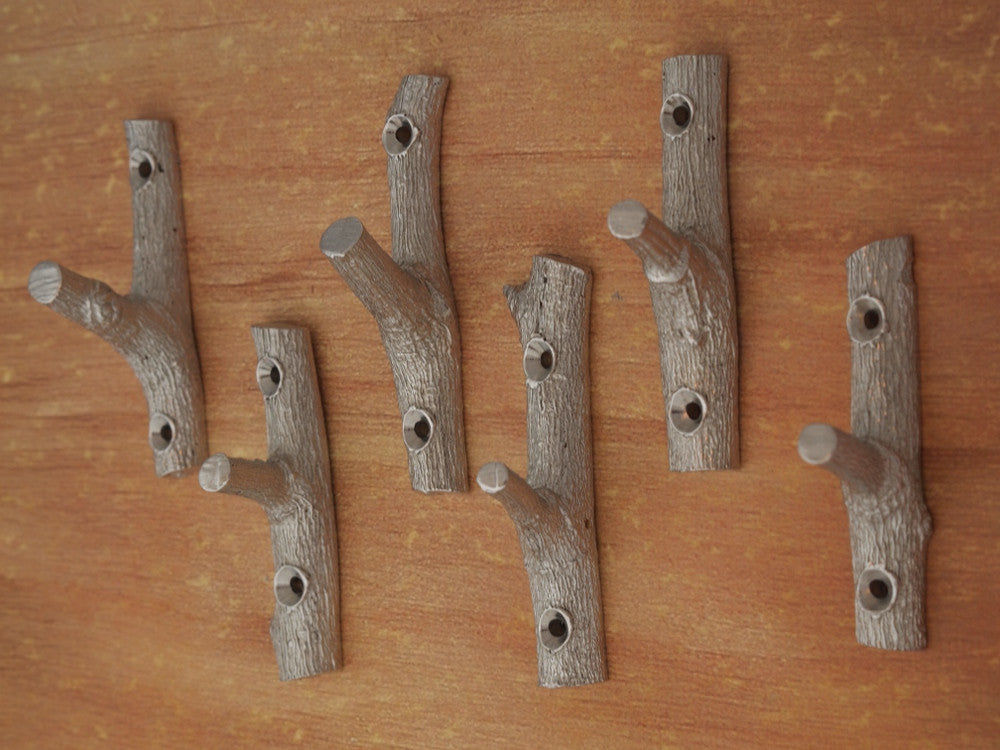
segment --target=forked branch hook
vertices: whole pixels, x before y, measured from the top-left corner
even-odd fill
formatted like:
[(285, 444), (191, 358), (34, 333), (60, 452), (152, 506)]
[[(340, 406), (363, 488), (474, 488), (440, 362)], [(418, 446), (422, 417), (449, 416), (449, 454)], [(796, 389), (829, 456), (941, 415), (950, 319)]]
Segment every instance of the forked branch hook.
[(392, 257), (385, 253), (356, 217), (346, 218), (333, 223), (323, 234), (320, 248), (375, 319), (393, 372), (412, 487), (423, 492), (468, 490), (468, 470), (465, 443), (461, 375), (461, 349), (454, 299), (444, 248), (439, 198), (441, 125), (447, 78), (414, 75), (404, 77), (383, 128), (382, 143), (388, 155), (392, 234)]
[(264, 398), (269, 458), (265, 461), (231, 458), (221, 453), (209, 457), (200, 469), (199, 480), (204, 490), (248, 497), (261, 505), (269, 518), (275, 571), (274, 588), (276, 603), (271, 625), (271, 636), (282, 680), (297, 679), (337, 669), (342, 663), (339, 612), (338, 548), (330, 466), (320, 394), (308, 330), (293, 326), (255, 327), (251, 329), (258, 356), (256, 379)]
[(479, 487), (502, 502), (517, 530), (531, 590), (536, 631), (539, 684), (545, 687), (570, 686), (605, 681), (607, 672), (596, 535), (590, 407), (589, 349), (590, 270), (565, 259), (552, 256), (535, 256), (529, 282), (504, 290), (520, 333), (527, 390), (528, 464), (527, 482), (499, 461), (484, 465), (477, 475)]
[(798, 450), (803, 460), (839, 476), (849, 519), (855, 590), (856, 638), (863, 645), (895, 650), (914, 650), (926, 647), (925, 602), (925, 573), (927, 548), (933, 524), (923, 496), (920, 460), (920, 415), (916, 307), (912, 249), (909, 237), (896, 237), (867, 245), (847, 258), (849, 306), (847, 329), (852, 342), (852, 376), (851, 435), (825, 424), (809, 424), (799, 435)]
[(661, 110), (663, 192), (661, 221), (637, 201), (627, 200), (613, 206), (607, 219), (611, 233), (624, 241), (643, 262), (658, 328), (663, 391), (666, 408), (670, 469), (680, 471), (736, 468), (739, 463), (738, 395), (738, 347), (735, 292), (729, 222), (726, 168), (726, 59), (716, 55), (670, 57), (663, 61), (663, 102)]
[(119, 295), (102, 282), (81, 276), (49, 260), (38, 264), (30, 274), (28, 289), (34, 299), (102, 337), (129, 362), (142, 386), (149, 412), (149, 439), (158, 476), (179, 476), (200, 465), (208, 451), (202, 382), (192, 326), (179, 160), (172, 125), (164, 121), (131, 120), (124, 123), (130, 156), (134, 243), (132, 288), (128, 295)]

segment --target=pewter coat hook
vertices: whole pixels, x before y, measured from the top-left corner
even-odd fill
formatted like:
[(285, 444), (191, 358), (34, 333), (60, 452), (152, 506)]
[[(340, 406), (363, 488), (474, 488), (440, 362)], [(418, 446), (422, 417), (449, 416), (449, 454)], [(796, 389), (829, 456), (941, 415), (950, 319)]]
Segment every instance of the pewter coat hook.
[(612, 207), (607, 220), (611, 233), (625, 242), (642, 261), (649, 285), (658, 331), (671, 471), (686, 471), (736, 468), (739, 464), (738, 394), (738, 341), (726, 171), (726, 58), (716, 55), (670, 57), (663, 61), (663, 104), (661, 110), (663, 192), (661, 221), (637, 201), (627, 200)]
[(202, 380), (192, 326), (179, 160), (172, 125), (167, 121), (132, 120), (124, 122), (128, 146), (134, 237), (132, 286), (129, 295), (119, 295), (102, 282), (81, 276), (49, 260), (38, 264), (30, 273), (28, 289), (34, 299), (103, 338), (128, 361), (141, 384), (148, 406), (150, 443), (158, 476), (180, 476), (199, 465), (208, 453)]
[(346, 218), (332, 224), (323, 234), (320, 248), (377, 322), (394, 377), (412, 487), (422, 492), (468, 490), (468, 469), (464, 436), (460, 340), (454, 299), (444, 248), (439, 198), (441, 126), (447, 78), (412, 75), (404, 78), (386, 119), (381, 140), (388, 156), (392, 235), (392, 258), (384, 252), (356, 217)]
[(499, 461), (484, 465), (476, 477), (480, 488), (502, 502), (517, 530), (531, 590), (536, 631), (539, 684), (545, 687), (582, 685), (607, 680), (607, 672), (596, 537), (590, 407), (589, 346), (590, 270), (566, 259), (553, 256), (535, 256), (528, 283), (503, 289), (520, 334), (527, 388), (528, 468), (526, 481)]
[(914, 650), (926, 647), (925, 602), (925, 573), (927, 548), (933, 524), (923, 496), (920, 459), (920, 416), (916, 305), (912, 249), (909, 237), (897, 237), (870, 243), (847, 258), (849, 309), (846, 326), (852, 342), (851, 435), (826, 424), (811, 424), (801, 431), (797, 448), (803, 460), (839, 476), (849, 520), (855, 589), (856, 636), (860, 644), (890, 650)]
[(268, 513), (275, 571), (274, 588), (276, 603), (271, 625), (271, 636), (282, 680), (297, 679), (337, 669), (342, 663), (339, 605), (338, 549), (329, 457), (321, 400), (308, 330), (294, 326), (254, 326), (251, 331), (259, 359), (256, 369), (257, 383), (264, 397), (269, 460), (265, 461), (231, 458), (221, 453), (209, 457), (199, 471), (199, 482), (206, 491), (239, 495), (256, 501)]

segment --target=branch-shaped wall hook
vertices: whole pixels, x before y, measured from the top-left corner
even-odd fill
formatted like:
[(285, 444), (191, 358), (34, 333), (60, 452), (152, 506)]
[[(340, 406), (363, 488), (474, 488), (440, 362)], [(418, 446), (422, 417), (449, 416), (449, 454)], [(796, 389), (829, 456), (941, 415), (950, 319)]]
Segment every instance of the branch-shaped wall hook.
[(663, 390), (666, 407), (670, 469), (680, 471), (736, 468), (739, 463), (738, 399), (738, 348), (734, 282), (729, 223), (726, 166), (726, 59), (716, 55), (670, 57), (663, 61), (663, 103), (661, 111), (663, 192), (661, 221), (635, 200), (623, 201), (612, 208), (607, 221), (612, 234), (624, 241), (643, 262), (658, 328)]
[(255, 378), (264, 397), (269, 459), (265, 461), (232, 458), (220, 453), (209, 457), (200, 469), (199, 482), (205, 490), (247, 497), (259, 503), (268, 514), (275, 572), (274, 587), (276, 605), (271, 624), (271, 636), (282, 680), (297, 679), (336, 669), (342, 664), (339, 607), (338, 549), (329, 457), (319, 388), (308, 330), (293, 326), (254, 327), (252, 333), (258, 356)]
[(460, 343), (454, 299), (444, 249), (439, 194), (441, 122), (448, 79), (416, 75), (404, 77), (390, 110), (381, 137), (388, 156), (392, 235), (392, 258), (383, 251), (357, 218), (346, 218), (332, 224), (321, 237), (321, 249), (377, 321), (394, 376), (412, 487), (423, 492), (468, 490), (468, 470), (464, 435)]
[(192, 327), (179, 161), (173, 130), (170, 122), (134, 120), (124, 123), (130, 156), (134, 243), (132, 288), (127, 296), (118, 295), (102, 282), (86, 278), (50, 261), (41, 262), (31, 271), (28, 287), (33, 298), (105, 339), (129, 362), (141, 384), (148, 405), (150, 442), (158, 476), (179, 476), (198, 466), (208, 453), (202, 381)]
[(572, 686), (604, 681), (607, 677), (606, 658), (594, 514), (594, 493), (590, 413), (589, 339), (590, 271), (584, 267), (556, 256), (535, 256), (528, 283), (503, 289), (520, 334), (527, 387), (528, 466), (527, 481), (497, 461), (483, 466), (476, 479), (481, 488), (501, 501), (516, 527), (529, 580), (536, 626), (539, 685), (546, 687)]
[(855, 588), (856, 637), (861, 644), (885, 649), (912, 650), (926, 647), (925, 604), (925, 564), (932, 523), (923, 495), (920, 463), (919, 398), (916, 307), (910, 238), (897, 237), (872, 243), (853, 253), (847, 260), (849, 305), (847, 327), (852, 343), (852, 435), (821, 423), (803, 428), (798, 445), (800, 456), (808, 463), (824, 468), (840, 477), (849, 519)]

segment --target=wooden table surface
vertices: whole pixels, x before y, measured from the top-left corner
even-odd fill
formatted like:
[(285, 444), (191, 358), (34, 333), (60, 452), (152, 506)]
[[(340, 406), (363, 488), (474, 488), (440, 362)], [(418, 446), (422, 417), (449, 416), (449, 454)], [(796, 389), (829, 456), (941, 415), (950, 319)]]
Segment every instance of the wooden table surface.
[[(623, 3), (517, 2), (484, 10), (466, 2), (245, 3), (237, 11), (209, 1), (6, 3), (0, 10), (0, 343), (0, 745), (7, 747), (305, 747), (996, 746), (1000, 741), (1000, 511), (996, 490), (1000, 458), (1000, 266), (997, 253), (1000, 10), (994, 2)], [(534, 253), (561, 252), (593, 268), (592, 369), (598, 534), (611, 680), (601, 685), (555, 691), (538, 688), (528, 586), (513, 526), (499, 505), (481, 492), (425, 496), (410, 490), (391, 375), (374, 322), (317, 249), (321, 232), (335, 218), (356, 214), (387, 247), (390, 223), (380, 128), (401, 76), (414, 71), (450, 75), (442, 156), (443, 225), (460, 318), (470, 467), (498, 458), (525, 469), (525, 401), (519, 346), (500, 286), (526, 279)], [(126, 292), (131, 276), (131, 219), (123, 119), (173, 119), (181, 153), (195, 326), (204, 374), (211, 451), (264, 457), (264, 426), (249, 325), (278, 320), (307, 324), (313, 335), (327, 418), (339, 531), (345, 669), (298, 682), (280, 683), (269, 638), (272, 566), (266, 518), (253, 502), (202, 492), (195, 478), (156, 480), (145, 436), (146, 406), (131, 370), (105, 343), (29, 299), (25, 282), (34, 263), (50, 258)], [(640, 263), (605, 228), (608, 207), (625, 196), (660, 205), (660, 60), (705, 51), (729, 56), (729, 178), (741, 345), (741, 470), (690, 474), (669, 473), (655, 327)], [(901, 233), (914, 236), (919, 305), (924, 479), (935, 526), (928, 562), (928, 650), (886, 653), (856, 645), (847, 521), (837, 480), (800, 462), (794, 446), (800, 427), (817, 419), (848, 427), (850, 393), (844, 258), (863, 243)]]

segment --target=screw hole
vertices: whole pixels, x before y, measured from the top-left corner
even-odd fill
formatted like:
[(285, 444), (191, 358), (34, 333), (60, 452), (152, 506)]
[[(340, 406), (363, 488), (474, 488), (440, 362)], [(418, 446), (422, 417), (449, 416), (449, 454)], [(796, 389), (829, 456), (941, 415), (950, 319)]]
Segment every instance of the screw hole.
[(889, 595), (889, 587), (886, 581), (878, 579), (870, 581), (868, 588), (872, 596), (879, 600), (885, 600)]
[(419, 132), (409, 118), (404, 115), (392, 115), (386, 122), (382, 135), (382, 143), (384, 148), (389, 155), (396, 156), (405, 153), (415, 141)]
[(862, 296), (853, 301), (848, 312), (846, 323), (849, 335), (854, 342), (861, 343), (871, 343), (881, 336), (885, 329), (885, 313), (881, 301), (871, 296)]
[(863, 319), (864, 325), (867, 330), (873, 330), (877, 328), (881, 321), (881, 317), (878, 311), (874, 309), (872, 309), (865, 312)]
[(175, 435), (175, 429), (171, 420), (163, 414), (154, 414), (151, 418), (149, 426), (149, 442), (154, 451), (160, 452), (166, 450), (171, 444)]
[(522, 364), (529, 386), (536, 386), (550, 376), (554, 369), (555, 363), (555, 353), (551, 346), (542, 337), (535, 337), (530, 340), (525, 348)]
[(424, 448), (429, 442), (433, 433), (433, 421), (428, 413), (423, 410), (414, 407), (407, 411), (403, 419), (403, 436), (404, 442), (408, 449), (415, 452)]
[(874, 566), (863, 571), (858, 583), (858, 600), (864, 609), (875, 614), (879, 614), (892, 606), (896, 598), (897, 585), (895, 577), (883, 568)]
[(308, 579), (304, 572), (294, 566), (284, 565), (279, 568), (274, 577), (274, 591), (277, 602), (285, 606), (291, 608), (299, 604), (308, 589)]
[(265, 398), (270, 398), (277, 394), (280, 389), (283, 378), (283, 373), (279, 363), (270, 357), (266, 357), (259, 360), (256, 370), (256, 377), (259, 388)]
[(702, 396), (694, 390), (683, 388), (675, 392), (671, 399), (669, 409), (669, 419), (672, 425), (679, 431), (686, 434), (694, 433), (703, 423), (706, 412), (706, 405)]
[(675, 124), (681, 128), (685, 128), (689, 122), (691, 113), (690, 109), (686, 104), (682, 104), (673, 109), (672, 116)]
[(554, 608), (545, 610), (539, 620), (538, 636), (543, 646), (551, 652), (556, 652), (564, 645), (570, 636), (572, 630), (568, 614), (562, 610)]
[(130, 158), (131, 182), (134, 189), (142, 188), (154, 175), (157, 170), (158, 165), (154, 157), (150, 154), (140, 149), (136, 149), (130, 153)]
[(660, 117), (661, 127), (664, 133), (672, 137), (680, 136), (688, 129), (693, 117), (693, 106), (690, 100), (679, 92), (667, 97), (664, 102)]
[(412, 127), (407, 123), (403, 123), (396, 131), (394, 135), (396, 140), (402, 147), (406, 148), (410, 143), (412, 139)]
[(419, 419), (414, 425), (413, 429), (416, 436), (425, 443), (429, 439), (431, 431), (430, 423), (425, 419)]

